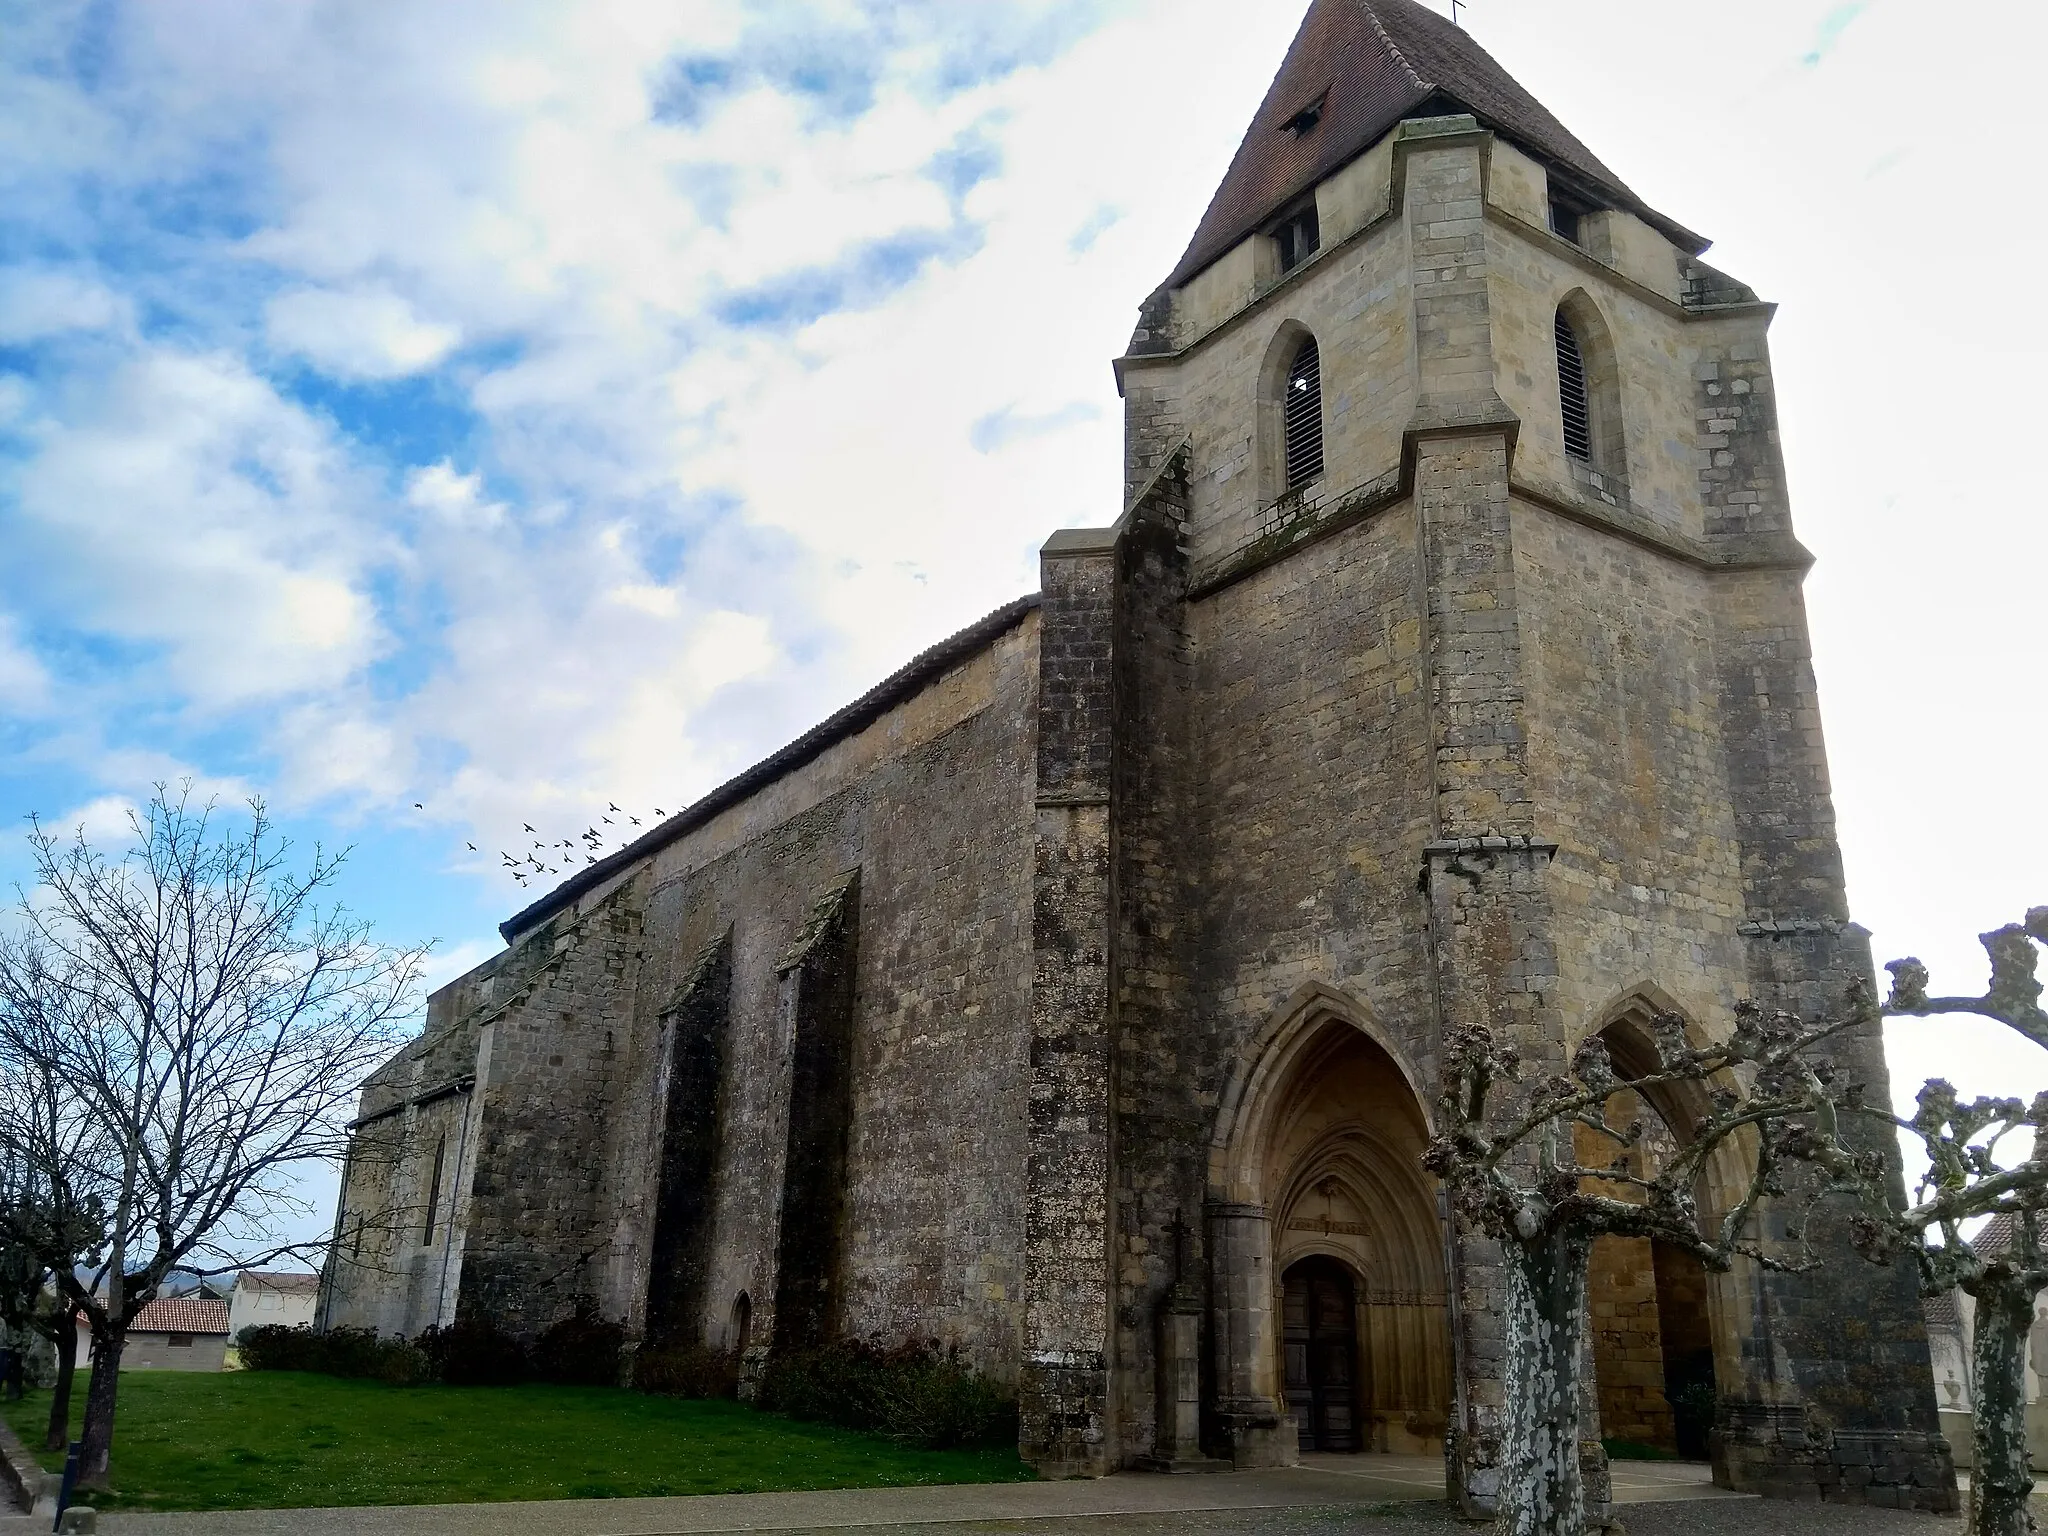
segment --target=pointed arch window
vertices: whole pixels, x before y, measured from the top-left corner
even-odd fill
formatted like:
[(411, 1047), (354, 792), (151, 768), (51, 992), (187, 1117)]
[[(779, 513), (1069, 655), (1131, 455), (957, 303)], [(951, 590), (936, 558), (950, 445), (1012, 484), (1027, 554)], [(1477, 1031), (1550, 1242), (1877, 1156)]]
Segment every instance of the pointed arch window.
[(1590, 464), (1593, 459), (1592, 415), (1584, 353), (1575, 329), (1561, 308), (1555, 315), (1555, 338), (1563, 429), (1566, 451), (1572, 457)]
[(1324, 468), (1319, 351), (1314, 337), (1304, 337), (1292, 358), (1284, 386), (1283, 408), (1286, 484), (1290, 490), (1318, 477)]
[(1566, 295), (1554, 314), (1554, 333), (1559, 399), (1559, 424), (1568, 473), (1582, 490), (1617, 506), (1628, 501), (1626, 436), (1619, 361), (1611, 329), (1590, 298), (1582, 290)]

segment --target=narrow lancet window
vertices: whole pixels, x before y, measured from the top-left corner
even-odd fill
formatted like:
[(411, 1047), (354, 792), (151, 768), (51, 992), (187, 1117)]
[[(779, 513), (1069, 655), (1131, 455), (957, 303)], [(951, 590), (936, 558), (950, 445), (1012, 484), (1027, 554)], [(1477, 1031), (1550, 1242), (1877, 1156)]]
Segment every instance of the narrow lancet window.
[(1566, 451), (1571, 457), (1590, 463), (1593, 456), (1591, 414), (1586, 371), (1578, 336), (1561, 309), (1555, 316), (1555, 333), (1562, 420)]
[(1319, 476), (1323, 469), (1323, 439), (1318, 345), (1312, 337), (1303, 340), (1292, 361), (1286, 381), (1283, 410), (1287, 486), (1290, 490)]

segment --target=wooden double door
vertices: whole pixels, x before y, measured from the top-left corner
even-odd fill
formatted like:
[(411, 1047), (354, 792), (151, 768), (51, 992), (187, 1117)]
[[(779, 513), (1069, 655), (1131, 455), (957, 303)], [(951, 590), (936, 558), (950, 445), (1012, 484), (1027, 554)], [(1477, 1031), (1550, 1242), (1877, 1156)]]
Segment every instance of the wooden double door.
[(1286, 1398), (1297, 1425), (1300, 1450), (1350, 1452), (1360, 1449), (1358, 1422), (1358, 1350), (1356, 1297), (1350, 1273), (1334, 1259), (1313, 1256), (1289, 1267), (1283, 1277), (1283, 1325)]

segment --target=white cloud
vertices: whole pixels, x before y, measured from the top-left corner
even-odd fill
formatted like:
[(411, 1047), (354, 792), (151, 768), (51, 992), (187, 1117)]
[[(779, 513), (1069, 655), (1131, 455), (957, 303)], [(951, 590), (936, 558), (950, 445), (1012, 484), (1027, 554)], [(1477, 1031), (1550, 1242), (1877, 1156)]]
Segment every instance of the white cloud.
[(377, 631), (374, 611), (360, 584), (382, 552), (361, 475), (317, 418), (283, 398), (237, 356), (152, 348), (95, 378), (89, 403), (44, 430), (36, 454), (20, 472), (21, 538), (39, 560), (38, 595), (51, 616), (162, 652), (165, 671), (138, 671), (210, 710), (342, 682), (371, 659)]
[(69, 332), (105, 330), (126, 323), (130, 315), (130, 303), (102, 283), (80, 273), (44, 267), (0, 268), (0, 345), (20, 345)]
[(457, 326), (423, 321), (408, 302), (392, 293), (370, 289), (346, 291), (302, 289), (273, 298), (266, 308), (267, 330), (273, 347), (300, 355), (323, 370), (345, 378), (388, 379), (416, 373), (440, 363), (462, 338)]
[(51, 679), (45, 666), (20, 636), (18, 622), (8, 615), (0, 613), (0, 711), (17, 715), (41, 714), (51, 703)]
[(429, 993), (459, 978), (477, 965), (490, 958), (501, 946), (493, 939), (476, 939), (436, 948), (428, 957), (422, 973), (423, 990)]
[(117, 856), (133, 837), (133, 819), (141, 811), (138, 801), (123, 795), (102, 795), (49, 819), (45, 830), (67, 842), (76, 834), (104, 852)]

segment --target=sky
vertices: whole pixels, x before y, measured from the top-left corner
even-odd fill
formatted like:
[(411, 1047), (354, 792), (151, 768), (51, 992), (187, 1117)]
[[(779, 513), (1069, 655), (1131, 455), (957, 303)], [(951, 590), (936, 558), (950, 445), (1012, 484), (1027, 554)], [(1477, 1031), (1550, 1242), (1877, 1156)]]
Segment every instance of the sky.
[[(342, 893), (393, 942), (435, 941), (438, 981), (497, 949), (496, 924), (554, 882), (517, 885), (499, 852), (675, 810), (828, 714), (922, 648), (1036, 584), (1036, 548), (1055, 527), (1108, 524), (1119, 513), (1120, 414), (1111, 371), (1143, 298), (1174, 264), (1282, 56), (1307, 0), (0, 0), (0, 883), (22, 878), (26, 815), (107, 838), (154, 781), (188, 779), (228, 800), (260, 793), (300, 847), (353, 848)], [(1985, 970), (1973, 936), (2048, 899), (2048, 876), (2028, 832), (2048, 736), (2033, 688), (2048, 528), (2033, 454), (2048, 311), (2007, 277), (2045, 244), (2032, 120), (2048, 12), (2018, 0), (1974, 4), (1966, 88), (1924, 0), (1725, 0), (1711, 15), (1665, 0), (1474, 0), (1463, 24), (1652, 205), (1717, 242), (1707, 258), (1781, 305), (1771, 338), (1797, 531), (1819, 559), (1807, 588), (1853, 910), (1884, 957), (1917, 952), (1942, 990), (1972, 990)], [(1890, 1028), (1894, 1078), (1947, 1074), (1970, 1092), (2048, 1086), (2040, 1050), (1952, 1020)]]

